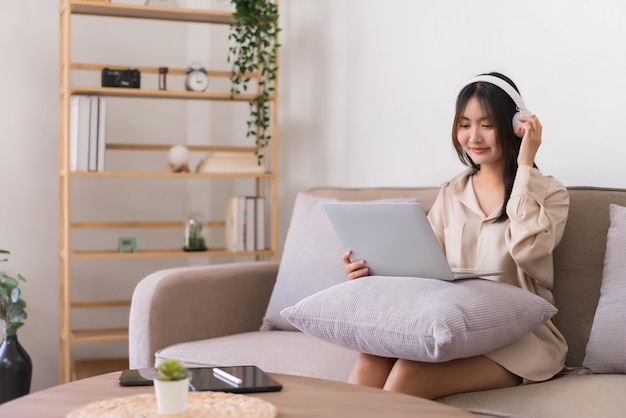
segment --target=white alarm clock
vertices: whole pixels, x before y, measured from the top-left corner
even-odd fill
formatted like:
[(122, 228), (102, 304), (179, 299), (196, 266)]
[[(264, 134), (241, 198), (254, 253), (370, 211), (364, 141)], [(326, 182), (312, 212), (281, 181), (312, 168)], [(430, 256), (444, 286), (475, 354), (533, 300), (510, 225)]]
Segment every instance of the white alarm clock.
[(208, 76), (205, 68), (201, 65), (196, 63), (192, 63), (186, 68), (186, 72), (185, 87), (187, 91), (191, 91), (200, 92), (204, 91), (208, 88), (209, 82)]

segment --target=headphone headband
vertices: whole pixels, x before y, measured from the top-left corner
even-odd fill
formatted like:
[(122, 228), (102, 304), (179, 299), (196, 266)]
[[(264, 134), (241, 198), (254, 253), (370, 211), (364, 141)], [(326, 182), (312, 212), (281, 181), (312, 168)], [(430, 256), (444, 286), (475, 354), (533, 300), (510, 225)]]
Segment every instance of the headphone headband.
[(473, 83), (482, 82), (486, 82), (496, 86), (508, 94), (515, 103), (517, 107), (518, 111), (524, 111), (529, 112), (521, 96), (509, 83), (502, 79), (498, 77), (489, 75), (481, 75), (468, 80), (462, 87), (462, 89), (469, 85)]
[(489, 75), (480, 75), (469, 80), (463, 85), (462, 89), (473, 83), (482, 82), (489, 83), (498, 87), (506, 93), (514, 101), (517, 108), (517, 111), (512, 119), (512, 126), (513, 130), (518, 137), (523, 137), (524, 133), (523, 129), (520, 130), (521, 123), (518, 119), (523, 116), (530, 116), (531, 112), (527, 109), (521, 96), (515, 89), (513, 86), (506, 81), (498, 77)]

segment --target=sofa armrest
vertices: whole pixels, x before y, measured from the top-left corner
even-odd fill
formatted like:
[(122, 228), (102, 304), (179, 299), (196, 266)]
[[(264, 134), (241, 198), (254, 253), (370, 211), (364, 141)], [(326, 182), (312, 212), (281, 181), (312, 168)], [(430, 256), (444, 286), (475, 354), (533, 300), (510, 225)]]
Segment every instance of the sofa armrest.
[(278, 270), (278, 262), (242, 262), (238, 263), (168, 269), (150, 274), (140, 281), (133, 292), (129, 321), (129, 366), (133, 368), (154, 367), (156, 351), (173, 344), (257, 330), (260, 328), (274, 285)]

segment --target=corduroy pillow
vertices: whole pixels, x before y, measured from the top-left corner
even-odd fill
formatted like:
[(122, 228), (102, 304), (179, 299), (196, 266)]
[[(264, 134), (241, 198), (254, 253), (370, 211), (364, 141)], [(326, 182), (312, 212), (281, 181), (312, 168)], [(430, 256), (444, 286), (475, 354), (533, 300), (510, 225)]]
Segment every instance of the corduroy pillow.
[[(332, 286), (346, 281), (345, 266), (340, 256), (346, 251), (341, 243), (323, 207), (323, 203), (339, 201), (334, 199), (316, 197), (306, 193), (299, 193), (297, 196), (279, 267), (276, 283), (271, 296), (262, 325), (260, 330), (298, 330), (280, 315), (281, 310), (294, 304), (308, 296)], [(416, 202), (418, 199), (408, 199), (381, 199), (374, 202)]]
[(438, 362), (484, 354), (511, 343), (529, 333), (556, 314), (557, 310), (551, 303), (532, 293), (511, 285), (480, 279), (461, 280), (453, 282), (407, 277), (368, 276), (340, 284), (317, 293), (282, 311), (282, 315), (297, 328), (308, 334), (334, 344), (361, 352), (380, 356), (430, 362)]
[(583, 362), (584, 373), (603, 373), (626, 374), (626, 327), (625, 323), (626, 315), (626, 207), (611, 204), (609, 208), (610, 212), (610, 226), (608, 232), (601, 287), (601, 292)]

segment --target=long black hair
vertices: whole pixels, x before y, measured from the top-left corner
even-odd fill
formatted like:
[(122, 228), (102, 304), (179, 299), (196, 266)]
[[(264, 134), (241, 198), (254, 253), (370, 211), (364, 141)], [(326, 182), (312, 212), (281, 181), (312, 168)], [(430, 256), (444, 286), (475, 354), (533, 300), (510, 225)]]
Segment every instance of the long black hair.
[[(477, 172), (480, 168), (463, 149), (457, 138), (457, 133), (460, 119), (467, 104), (471, 98), (476, 98), (493, 123), (496, 135), (496, 140), (502, 152), (504, 163), (504, 174), (505, 196), (501, 212), (495, 222), (499, 222), (508, 219), (506, 209), (511, 193), (518, 166), (517, 160), (522, 140), (514, 133), (512, 123), (513, 117), (517, 111), (517, 107), (514, 101), (506, 92), (496, 85), (486, 82), (480, 81), (466, 85), (460, 92), (457, 98), (455, 115), (452, 130), (452, 143), (461, 162), (465, 165), (474, 168)], [(517, 86), (507, 77), (495, 71), (484, 75), (497, 77), (508, 83), (519, 93)]]

